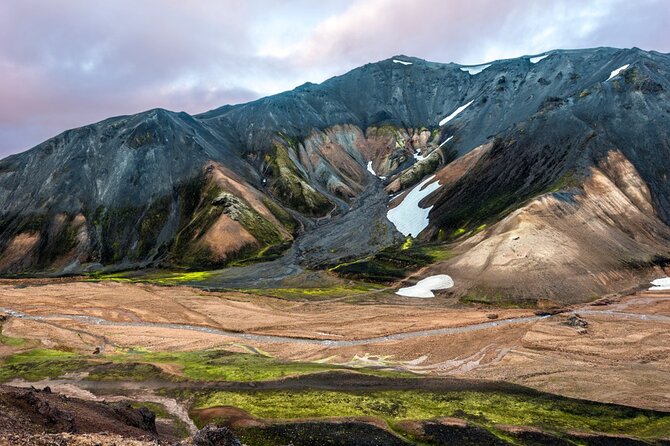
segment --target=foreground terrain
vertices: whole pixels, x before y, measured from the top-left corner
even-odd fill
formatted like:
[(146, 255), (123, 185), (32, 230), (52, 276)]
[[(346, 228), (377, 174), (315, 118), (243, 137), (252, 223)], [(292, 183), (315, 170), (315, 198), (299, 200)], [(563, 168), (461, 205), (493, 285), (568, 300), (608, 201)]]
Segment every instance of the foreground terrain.
[[(616, 444), (602, 436), (620, 436), (619, 444), (635, 444), (634, 437), (651, 443), (670, 436), (670, 363), (667, 346), (670, 341), (670, 292), (642, 291), (570, 307), (541, 309), (505, 308), (462, 303), (443, 291), (433, 299), (402, 298), (393, 290), (354, 281), (322, 288), (214, 291), (182, 286), (160, 286), (149, 283), (45, 279), (2, 282), (0, 286), (0, 313), (4, 314), (0, 339), (0, 380), (14, 387), (49, 387), (52, 392), (93, 403), (147, 405), (158, 415), (153, 440), (173, 441), (193, 434), (208, 421), (228, 426), (247, 444), (307, 444), (315, 434), (330, 444), (438, 444), (461, 437), (460, 444)], [(104, 429), (112, 433), (139, 438), (135, 433)], [(46, 429), (60, 430), (56, 423)]]

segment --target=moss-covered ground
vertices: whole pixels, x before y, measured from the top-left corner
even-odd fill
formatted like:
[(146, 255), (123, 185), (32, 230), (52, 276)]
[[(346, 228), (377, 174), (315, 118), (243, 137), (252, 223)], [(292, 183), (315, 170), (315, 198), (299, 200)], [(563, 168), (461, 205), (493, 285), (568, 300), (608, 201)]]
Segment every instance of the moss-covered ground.
[[(172, 352), (148, 352), (140, 349), (103, 355), (86, 355), (50, 349), (35, 349), (16, 353), (0, 360), (0, 382), (5, 382), (15, 378), (21, 378), (28, 381), (35, 381), (47, 378), (59, 378), (69, 372), (87, 372), (87, 380), (114, 381), (145, 381), (150, 380), (204, 382), (222, 381), (237, 382), (260, 381), (279, 379), (285, 377), (335, 370), (342, 370), (348, 368), (322, 363), (284, 361), (260, 354), (235, 353), (224, 350), (215, 350)], [(409, 376), (405, 373), (373, 369), (364, 369), (356, 368), (358, 372), (380, 376)]]
[(231, 406), (241, 408), (258, 417), (272, 419), (286, 419), (361, 416), (374, 416), (387, 421), (391, 427), (403, 420), (427, 420), (445, 416), (463, 418), (490, 428), (498, 424), (536, 427), (552, 432), (565, 432), (573, 430), (627, 435), (643, 438), (662, 438), (670, 435), (670, 414), (620, 406), (596, 403), (530, 392), (526, 394), (516, 393), (463, 391), (455, 392), (434, 392), (418, 390), (398, 391), (385, 391), (360, 393), (329, 391), (264, 391), (242, 392), (215, 392), (196, 394), (194, 408), (199, 409), (220, 406)]
[(400, 245), (390, 247), (368, 257), (347, 262), (332, 266), (329, 270), (341, 277), (353, 278), (378, 283), (391, 283), (403, 278), (418, 269), (432, 263), (447, 259), (451, 256), (451, 252), (445, 245), (437, 244), (420, 244), (407, 241)]
[(128, 271), (112, 273), (99, 273), (91, 274), (87, 280), (92, 281), (106, 281), (136, 283), (150, 283), (169, 286), (201, 281), (207, 280), (215, 274), (211, 271), (166, 271), (154, 271), (150, 272), (138, 271)]
[(283, 299), (298, 300), (316, 300), (336, 298), (362, 296), (385, 289), (382, 285), (371, 283), (357, 282), (353, 283), (323, 287), (299, 288), (281, 288), (253, 289), (248, 289), (238, 290), (242, 292), (262, 296), (269, 296)]

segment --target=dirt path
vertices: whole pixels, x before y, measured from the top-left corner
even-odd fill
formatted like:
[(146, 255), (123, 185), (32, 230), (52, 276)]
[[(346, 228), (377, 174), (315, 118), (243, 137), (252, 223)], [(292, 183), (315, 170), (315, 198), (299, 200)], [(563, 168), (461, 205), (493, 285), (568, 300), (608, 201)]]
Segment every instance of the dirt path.
[(144, 327), (194, 331), (263, 343), (288, 343), (307, 344), (328, 347), (351, 347), (393, 341), (406, 340), (416, 338), (444, 335), (451, 335), (464, 333), (515, 324), (522, 324), (537, 321), (549, 316), (533, 316), (512, 318), (463, 326), (404, 332), (388, 335), (355, 340), (338, 340), (272, 335), (266, 335), (228, 331), (205, 326), (182, 324), (146, 322), (124, 322), (110, 321), (99, 317), (78, 315), (58, 314), (53, 314), (45, 316), (37, 315), (30, 315), (16, 310), (0, 307), (0, 311), (5, 313), (15, 318), (34, 321), (71, 320), (88, 324), (119, 327)]

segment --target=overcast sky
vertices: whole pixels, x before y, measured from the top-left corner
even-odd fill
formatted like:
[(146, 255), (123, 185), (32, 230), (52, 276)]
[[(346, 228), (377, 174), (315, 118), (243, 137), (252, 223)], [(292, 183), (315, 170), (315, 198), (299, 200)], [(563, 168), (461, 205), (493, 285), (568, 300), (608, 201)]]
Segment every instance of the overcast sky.
[(442, 62), (475, 63), (542, 52), (550, 49), (604, 46), (633, 47), (670, 52), (670, 1), (664, 0), (504, 0), (297, 0), (293, 1), (253, 0), (1, 0), (0, 5), (0, 157), (29, 148), (62, 131), (116, 115), (129, 114), (156, 107), (197, 113), (229, 103), (238, 103), (286, 90), (308, 81), (319, 82), (360, 65), (401, 54)]

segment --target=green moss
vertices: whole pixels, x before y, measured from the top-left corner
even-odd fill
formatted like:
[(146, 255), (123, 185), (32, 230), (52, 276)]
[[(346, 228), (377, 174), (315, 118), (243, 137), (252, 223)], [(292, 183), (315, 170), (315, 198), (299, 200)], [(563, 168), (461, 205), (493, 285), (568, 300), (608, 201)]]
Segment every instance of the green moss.
[(306, 215), (315, 216), (322, 216), (326, 214), (333, 208), (333, 204), (323, 195), (310, 186), (289, 155), (288, 149), (284, 144), (276, 143), (272, 152), (267, 153), (264, 159), (265, 164), (269, 170), (271, 178), (269, 189), (283, 204)]
[(16, 354), (6, 357), (0, 364), (0, 382), (4, 382), (16, 378), (20, 378), (30, 381), (35, 381), (47, 378), (57, 378), (68, 372), (79, 370), (86, 365), (76, 354), (55, 350), (35, 349), (30, 351)]
[(91, 274), (87, 280), (95, 282), (100, 281), (106, 281), (132, 283), (149, 283), (168, 286), (188, 283), (205, 281), (214, 275), (215, 273), (211, 271), (155, 271), (151, 272), (139, 271), (124, 271), (126, 272), (108, 273), (97, 273)]
[(139, 382), (151, 380), (174, 380), (176, 377), (163, 373), (160, 369), (154, 365), (145, 363), (139, 363), (129, 362), (124, 364), (114, 363), (106, 363), (93, 366), (90, 370), (86, 379), (96, 381), (134, 381)]
[(525, 426), (533, 426), (551, 431), (565, 432), (571, 430), (629, 435), (645, 438), (660, 438), (670, 435), (670, 414), (612, 405), (594, 403), (548, 395), (531, 393), (525, 394), (465, 391), (459, 392), (401, 391), (386, 391), (361, 393), (326, 391), (260, 391), (256, 392), (215, 392), (196, 395), (194, 407), (198, 409), (220, 406), (232, 406), (242, 408), (255, 416), (273, 419), (285, 419), (360, 416), (376, 416), (392, 424), (401, 420), (428, 420), (443, 416), (465, 418), (482, 425), (492, 427), (498, 424)]
[(291, 375), (299, 375), (336, 369), (340, 367), (325, 364), (293, 362), (283, 361), (261, 355), (232, 353), (224, 350), (208, 350), (204, 351), (182, 352), (137, 352), (113, 355), (106, 357), (109, 361), (139, 364), (173, 364), (179, 367), (185, 379), (193, 381), (259, 381), (276, 379)]
[(0, 322), (0, 344), (5, 345), (11, 347), (21, 347), (27, 344), (27, 342), (25, 339), (21, 338), (10, 337), (3, 334), (2, 331), (3, 326)]
[(280, 288), (258, 289), (244, 289), (238, 291), (248, 293), (263, 296), (268, 296), (286, 299), (307, 299), (312, 300), (336, 298), (365, 295), (383, 288), (375, 284), (359, 283), (357, 284), (349, 284), (338, 286), (311, 288)]
[(451, 254), (446, 247), (439, 245), (423, 245), (412, 243), (410, 247), (405, 246), (406, 241), (403, 245), (390, 247), (383, 250), (371, 256), (332, 266), (330, 270), (340, 276), (350, 278), (381, 283), (390, 283), (407, 276), (411, 272), (429, 264), (448, 258)]
[(289, 212), (288, 212), (271, 200), (265, 197), (262, 197), (262, 202), (280, 223), (294, 235), (298, 227), (298, 223)]
[(499, 308), (537, 308), (537, 299), (527, 299), (504, 295), (499, 292), (485, 292), (477, 290), (470, 290), (467, 295), (461, 298), (460, 301), (465, 304), (481, 306), (484, 305)]

